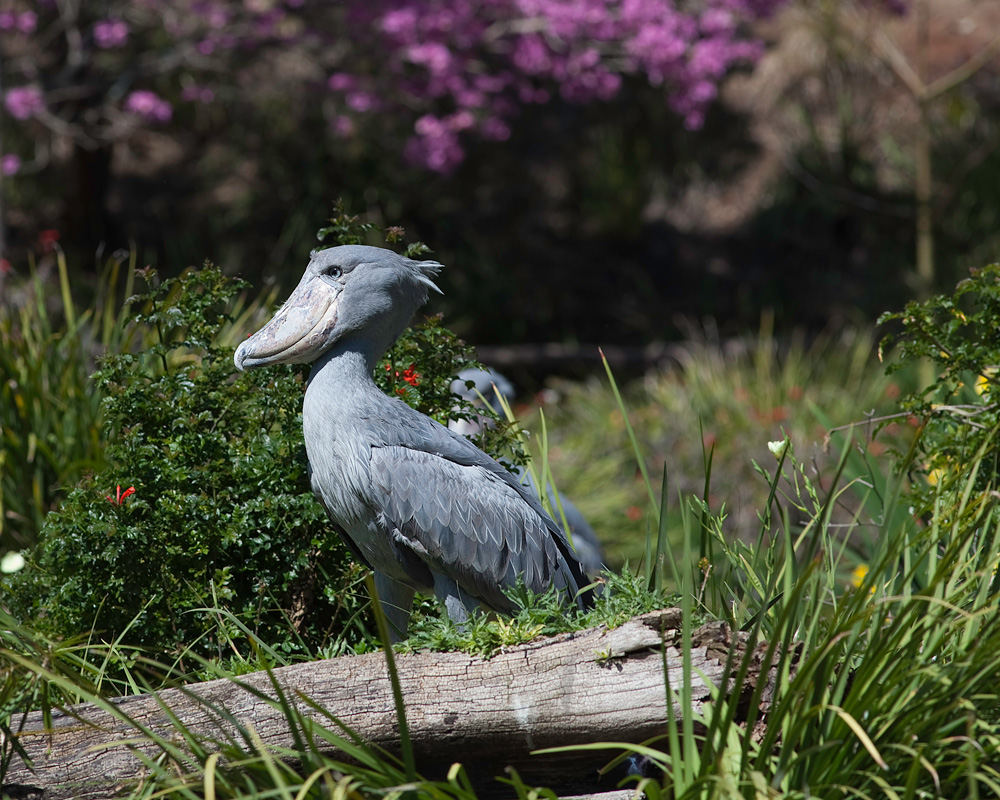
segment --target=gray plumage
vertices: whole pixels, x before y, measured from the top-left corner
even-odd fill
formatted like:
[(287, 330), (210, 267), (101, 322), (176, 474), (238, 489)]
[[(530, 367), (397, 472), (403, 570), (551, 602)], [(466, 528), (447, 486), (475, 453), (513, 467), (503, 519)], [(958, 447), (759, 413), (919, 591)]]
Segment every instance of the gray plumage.
[[(550, 506), (554, 511), (556, 522), (561, 521), (558, 512), (560, 505), (570, 532), (571, 543), (586, 573), (596, 577), (605, 567), (602, 547), (596, 533), (582, 513), (565, 494), (557, 491), (550, 482), (546, 484), (546, 490)], [(485, 400), (495, 413), (503, 417), (501, 398), (510, 403), (514, 393), (513, 384), (502, 374), (492, 369), (476, 369), (470, 368), (460, 372), (451, 385), (452, 392), (477, 405)], [(449, 423), (449, 429), (468, 437), (475, 435), (485, 425), (492, 424), (489, 417), (482, 415), (477, 420), (454, 420)], [(530, 489), (536, 496), (540, 496), (535, 481), (528, 469), (518, 467), (516, 473), (519, 482)]]
[(586, 597), (577, 595), (587, 580), (563, 533), (526, 488), (496, 462), (465, 439), (401, 402), (380, 392), (371, 377), (375, 365), (425, 301), (441, 264), (432, 261), (418, 262), (376, 247), (345, 246), (315, 251), (298, 286), (268, 324), (240, 345), (233, 358), (238, 370), (278, 363), (313, 363), (303, 403), (303, 428), (313, 489), (353, 552), (374, 570), (380, 597), (397, 637), (404, 637), (414, 590), (437, 594), (454, 620), (461, 623), (477, 604), (504, 613), (514, 609), (503, 591), (521, 580), (536, 593), (554, 586), (584, 604)]

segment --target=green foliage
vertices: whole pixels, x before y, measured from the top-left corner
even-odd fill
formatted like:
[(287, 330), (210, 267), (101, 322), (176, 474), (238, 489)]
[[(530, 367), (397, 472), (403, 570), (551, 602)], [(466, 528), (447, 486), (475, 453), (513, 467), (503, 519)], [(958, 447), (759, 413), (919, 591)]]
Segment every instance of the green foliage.
[[(328, 220), (329, 224), (319, 229), (316, 235), (317, 240), (321, 243), (317, 249), (322, 250), (333, 246), (365, 244), (369, 235), (377, 232), (377, 226), (373, 223), (362, 220), (359, 215), (349, 215), (342, 200), (338, 199), (334, 204), (332, 215)], [(395, 228), (392, 233), (395, 239)]]
[[(679, 681), (666, 689), (677, 710), (668, 720), (668, 735), (643, 745), (603, 743), (561, 749), (619, 750), (619, 754), (605, 769), (628, 758), (645, 764), (645, 776), (631, 778), (648, 798), (703, 798), (910, 797), (957, 798), (995, 796), (1000, 782), (1000, 654), (1000, 619), (994, 611), (1000, 594), (995, 572), (1000, 556), (1000, 504), (997, 497), (971, 494), (981, 462), (972, 457), (965, 480), (938, 495), (937, 511), (926, 526), (904, 511), (910, 503), (900, 476), (912, 465), (906, 458), (896, 474), (884, 457), (882, 482), (871, 488), (882, 511), (867, 565), (850, 580), (845, 569), (846, 542), (858, 526), (831, 524), (831, 508), (847, 487), (814, 484), (787, 441), (774, 448), (777, 461), (767, 485), (770, 500), (760, 514), (760, 538), (743, 541), (723, 537), (719, 519), (704, 515), (699, 501), (686, 502), (688, 520), (706, 520), (715, 543), (715, 560), (693, 562), (703, 532), (686, 524), (678, 581), (681, 588), (683, 659), (689, 651), (699, 611), (726, 619), (746, 636), (743, 649), (732, 646), (728, 655), (735, 682), (729, 695), (713, 690), (714, 702), (700, 714), (692, 710), (691, 699), (700, 688), (688, 662)], [(840, 473), (854, 445), (845, 441), (835, 470)], [(769, 688), (751, 675), (758, 670), (773, 681)], [(784, 495), (784, 507), (772, 501)]]
[(909, 302), (902, 312), (883, 315), (880, 322), (898, 324), (898, 334), (887, 336), (885, 344), (895, 341), (899, 362), (891, 370), (907, 364), (932, 362), (935, 366), (937, 377), (932, 383), (902, 398), (902, 407), (922, 422), (916, 470), (927, 479), (918, 491), (919, 507), (927, 510), (933, 505), (938, 483), (951, 485), (963, 481), (969, 473), (968, 464), (974, 460), (982, 463), (974, 490), (980, 493), (996, 487), (1000, 451), (995, 445), (995, 435), (1000, 426), (1000, 265), (993, 264), (971, 272), (970, 276), (959, 283), (952, 295), (938, 295), (924, 302)]
[(108, 261), (93, 308), (80, 312), (71, 298), (67, 264), (61, 251), (57, 251), (58, 287), (52, 287), (35, 274), (19, 289), (13, 289), (0, 307), (0, 550), (19, 550), (33, 547), (45, 516), (85, 471), (100, 468), (104, 461), (100, 437), (102, 418), (100, 399), (91, 378), (95, 357), (106, 348), (120, 346), (122, 333), (114, 297), (122, 262), (115, 258)]
[[(481, 405), (452, 393), (451, 385), (460, 371), (471, 368), (483, 369), (483, 365), (476, 359), (472, 348), (441, 324), (441, 315), (435, 315), (408, 329), (389, 351), (375, 372), (375, 383), (386, 394), (399, 396), (412, 407), (446, 425), (451, 420), (481, 421), (488, 418), (490, 424), (482, 425), (472, 439), (477, 446), (509, 467), (526, 463), (527, 459), (520, 436), (521, 430), (517, 422), (501, 418), (491, 407)], [(469, 381), (467, 387), (474, 385)]]
[[(847, 330), (806, 340), (802, 335), (781, 342), (766, 323), (755, 337), (724, 342), (713, 331), (693, 332), (688, 342), (677, 350), (677, 361), (621, 388), (640, 454), (655, 482), (664, 469), (669, 478), (671, 496), (704, 496), (707, 454), (712, 453), (709, 504), (716, 510), (725, 505), (727, 535), (751, 536), (758, 528), (757, 514), (767, 501), (768, 486), (759, 480), (754, 464), (773, 461), (766, 444), (789, 436), (803, 460), (821, 471), (831, 471), (836, 461), (823, 447), (828, 429), (895, 412), (895, 398), (913, 383), (910, 369), (888, 378), (875, 357), (875, 338), (869, 330)], [(610, 564), (642, 558), (648, 529), (656, 524), (648, 509), (650, 495), (628, 437), (624, 412), (606, 383), (594, 377), (580, 384), (554, 380), (550, 385), (552, 400), (543, 406), (548, 426), (549, 458), (560, 489), (572, 499), (600, 535)], [(858, 462), (881, 454), (891, 442), (904, 449), (911, 434), (904, 418), (882, 429), (878, 441), (859, 440)], [(682, 523), (678, 507), (671, 505), (669, 528), (676, 548)], [(524, 424), (536, 431), (540, 422), (533, 414)], [(854, 511), (838, 507), (838, 512), (849, 521)], [(863, 473), (861, 462), (851, 475)]]
[[(591, 751), (605, 772), (628, 757), (645, 775), (625, 779), (652, 800), (751, 797), (964, 798), (994, 796), (1000, 786), (1000, 620), (994, 611), (998, 596), (993, 570), (1000, 555), (1000, 502), (987, 496), (969, 505), (964, 486), (941, 498), (961, 513), (949, 515), (962, 523), (945, 527), (887, 523), (882, 529), (866, 575), (857, 586), (843, 581), (839, 565), (843, 532), (828, 523), (830, 492), (816, 485), (802, 491), (817, 498), (819, 506), (804, 535), (794, 536), (786, 514), (761, 515), (765, 537), (738, 550), (719, 552), (728, 567), (725, 603), (742, 600), (732, 620), (744, 629), (743, 648), (729, 651), (734, 687), (696, 714), (691, 699), (703, 690), (689, 657), (703, 611), (701, 598), (716, 597), (716, 571), (695, 566), (694, 546), (702, 532), (689, 526), (680, 561), (681, 608), (680, 657), (686, 665), (665, 688), (670, 713), (665, 737), (640, 744), (600, 742), (561, 749)], [(156, 737), (165, 758), (148, 757), (153, 778), (144, 796), (194, 797), (205, 789), (220, 797), (376, 795), (406, 791), (420, 798), (476, 798), (463, 766), (455, 764), (444, 781), (422, 778), (420, 761), (405, 767), (397, 757), (362, 743), (334, 716), (305, 697), (290, 697), (275, 680), (270, 691), (247, 689), (286, 717), (295, 747), (269, 747), (238, 719), (232, 737), (209, 742), (177, 725), (177, 735)], [(493, 648), (515, 644), (538, 629), (537, 609), (494, 628)], [(805, 474), (790, 448), (780, 450), (768, 491), (777, 497), (786, 479)], [(536, 790), (523, 784), (513, 770), (505, 778), (519, 798), (560, 796), (559, 788)], [(896, 519), (890, 507), (908, 502), (898, 478), (888, 477), (884, 520)], [(753, 676), (758, 670), (772, 679), (769, 690)], [(692, 520), (703, 517), (697, 504), (686, 504)], [(349, 761), (325, 754), (331, 747), (350, 757)], [(177, 763), (195, 772), (178, 776)], [(645, 581), (636, 582), (636, 593), (646, 592)]]
[[(153, 271), (143, 271), (150, 290), (132, 298), (132, 325), (149, 343), (141, 353), (123, 352), (106, 355), (96, 378), (108, 420), (107, 467), (84, 479), (46, 520), (36, 565), (14, 579), (15, 608), (51, 632), (68, 636), (93, 629), (98, 637), (148, 648), (159, 659), (186, 652), (217, 658), (248, 651), (243, 626), (284, 654), (301, 652), (305, 646), (345, 632), (363, 603), (353, 588), (358, 577), (310, 491), (300, 421), (302, 378), (290, 370), (255, 373), (234, 381), (230, 348), (217, 342), (227, 320), (226, 305), (241, 286), (224, 278), (217, 269), (207, 266), (159, 284)], [(232, 617), (208, 609), (228, 608)]]
[[(671, 600), (656, 572), (668, 569), (679, 591), (681, 675), (666, 685), (667, 735), (643, 744), (600, 742), (566, 748), (593, 751), (596, 758), (644, 765), (644, 775), (625, 779), (652, 800), (749, 797), (974, 798), (1000, 794), (1000, 588), (1000, 493), (978, 490), (1000, 436), (995, 428), (982, 433), (959, 478), (937, 482), (928, 515), (915, 517), (907, 477), (920, 453), (916, 445), (898, 460), (873, 456), (868, 476), (840, 483), (858, 447), (849, 435), (836, 434), (831, 475), (818, 477), (787, 437), (773, 443), (757, 470), (767, 478), (753, 536), (734, 539), (702, 499), (708, 492), (680, 493), (676, 509), (668, 509), (669, 485), (665, 479), (657, 496), (648, 482), (651, 465), (644, 465), (644, 493), (652, 499), (646, 575), (611, 576), (594, 612), (573, 617), (558, 609), (552, 596), (521, 593), (522, 610), (509, 621), (474, 617), (466, 631), (416, 615), (410, 647), (461, 647), (486, 655), (537, 636), (597, 623), (616, 624), (624, 617)], [(473, 800), (476, 795), (463, 767), (455, 764), (444, 781), (421, 778), (419, 762), (406, 762), (361, 742), (333, 716), (304, 697), (289, 697), (275, 680), (269, 693), (251, 689), (260, 700), (281, 710), (294, 734), (295, 747), (268, 747), (237, 719), (233, 737), (210, 743), (177, 725), (177, 734), (155, 740), (166, 757), (149, 759), (154, 780), (142, 791), (170, 796), (364, 796), (412, 793), (413, 797)], [(732, 688), (696, 713), (691, 700), (703, 690), (690, 660), (699, 622), (706, 617), (729, 621)], [(846, 492), (868, 492), (849, 523), (837, 522), (833, 510)], [(532, 790), (511, 770), (505, 780), (519, 798), (557, 797), (560, 788)], [(679, 519), (676, 552), (652, 544), (668, 518)], [(28, 657), (24, 664), (59, 688), (72, 689), (73, 677), (53, 677)], [(860, 571), (847, 543), (860, 540), (866, 569)], [(352, 759), (346, 762), (325, 754), (332, 746)], [(194, 768), (194, 774), (177, 776), (176, 764)], [(635, 428), (636, 452), (645, 433)], [(85, 678), (78, 693), (90, 698)]]
[(487, 658), (502, 649), (526, 643), (540, 637), (578, 631), (597, 626), (617, 627), (638, 615), (670, 606), (678, 600), (677, 595), (660, 590), (650, 590), (646, 578), (626, 566), (622, 572), (602, 575), (599, 581), (594, 607), (583, 611), (567, 611), (565, 597), (553, 590), (538, 595), (521, 585), (509, 593), (519, 610), (508, 618), (485, 613), (480, 609), (473, 612), (467, 624), (458, 627), (445, 616), (434, 613), (432, 606), (425, 604), (415, 611), (411, 619), (409, 638), (396, 647), (402, 651), (411, 652), (427, 650), (444, 652), (459, 651)]

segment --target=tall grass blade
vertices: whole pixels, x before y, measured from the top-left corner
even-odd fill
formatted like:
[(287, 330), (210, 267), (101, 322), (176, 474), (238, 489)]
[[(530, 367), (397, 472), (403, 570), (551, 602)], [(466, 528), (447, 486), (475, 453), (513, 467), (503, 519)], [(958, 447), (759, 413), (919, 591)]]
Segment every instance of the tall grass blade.
[(390, 638), (388, 621), (379, 600), (373, 576), (369, 574), (366, 578), (366, 585), (372, 600), (372, 606), (379, 635), (382, 642), (387, 664), (399, 726), (400, 746), (403, 756), (407, 782), (415, 782), (417, 778), (414, 753), (406, 718), (406, 711)]
[(600, 356), (617, 404), (623, 418), (625, 428), (635, 456), (637, 465), (642, 477), (653, 513), (658, 517), (659, 513), (646, 466), (644, 457), (639, 446), (635, 433), (630, 421), (619, 389), (614, 377), (608, 360), (601, 349)]

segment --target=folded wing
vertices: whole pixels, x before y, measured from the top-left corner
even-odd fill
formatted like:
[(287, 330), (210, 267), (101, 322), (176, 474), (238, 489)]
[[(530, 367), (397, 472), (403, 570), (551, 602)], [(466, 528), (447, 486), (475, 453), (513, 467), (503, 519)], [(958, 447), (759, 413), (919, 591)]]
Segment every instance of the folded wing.
[(488, 608), (510, 612), (513, 608), (503, 589), (514, 587), (519, 578), (534, 592), (543, 592), (552, 584), (573, 596), (584, 583), (583, 576), (561, 532), (536, 504), (528, 500), (513, 479), (494, 469), (495, 463), (461, 463), (444, 454), (402, 445), (372, 446), (371, 473), (377, 511), (398, 545), (407, 547), (422, 559), (433, 572), (442, 573)]

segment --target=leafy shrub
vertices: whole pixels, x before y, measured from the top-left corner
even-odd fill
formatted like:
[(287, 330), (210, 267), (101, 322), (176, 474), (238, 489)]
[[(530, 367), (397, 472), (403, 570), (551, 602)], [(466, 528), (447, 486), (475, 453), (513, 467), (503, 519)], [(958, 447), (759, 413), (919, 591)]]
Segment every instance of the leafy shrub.
[[(129, 326), (150, 344), (141, 352), (111, 353), (103, 359), (95, 387), (104, 400), (107, 467), (82, 480), (59, 510), (47, 516), (35, 562), (12, 580), (10, 605), (20, 618), (32, 619), (43, 631), (69, 637), (92, 629), (104, 640), (147, 648), (157, 659), (188, 653), (215, 658), (247, 653), (254, 638), (282, 657), (357, 644), (368, 637), (361, 566), (353, 563), (311, 491), (301, 430), (303, 368), (286, 366), (234, 375), (231, 341), (237, 336), (227, 312), (243, 284), (225, 278), (218, 269), (208, 265), (160, 283), (152, 270), (141, 271), (150, 288), (130, 301), (135, 311)], [(449, 392), (456, 371), (474, 364), (467, 347), (433, 320), (405, 333), (376, 372), (383, 387), (440, 419), (473, 412)], [(509, 449), (509, 437), (495, 430), (486, 444)]]
[[(359, 604), (326, 589), (341, 586), (350, 569), (346, 558), (323, 528), (323, 510), (311, 499), (298, 417), (302, 385), (290, 370), (268, 372), (234, 381), (230, 350), (216, 342), (226, 302), (240, 286), (226, 280), (217, 269), (210, 267), (158, 284), (151, 270), (144, 273), (151, 290), (133, 299), (133, 324), (153, 338), (144, 352), (108, 354), (96, 377), (108, 420), (117, 423), (107, 434), (107, 467), (82, 481), (45, 523), (36, 565), (15, 580), (15, 607), (22, 616), (34, 616), (42, 628), (67, 636), (90, 630), (165, 654), (193, 646), (196, 653), (218, 656), (226, 652), (226, 638), (239, 635), (238, 622), (285, 651), (295, 649), (295, 633), (315, 637), (331, 626), (344, 606), (348, 614)], [(234, 616), (223, 619), (200, 608), (227, 607)]]
[(937, 367), (937, 379), (901, 398), (902, 408), (921, 422), (921, 434), (916, 444), (918, 458), (914, 471), (926, 478), (914, 490), (918, 506), (928, 510), (941, 487), (958, 485), (968, 478), (970, 464), (980, 464), (974, 485), (978, 494), (995, 488), (1000, 458), (997, 435), (1000, 430), (1000, 331), (1000, 263), (971, 271), (970, 277), (960, 282), (952, 295), (937, 295), (924, 302), (908, 302), (903, 311), (883, 315), (879, 322), (898, 324), (898, 332), (885, 337), (883, 347), (895, 342), (898, 362), (889, 368), (891, 372), (906, 365), (931, 362)]

